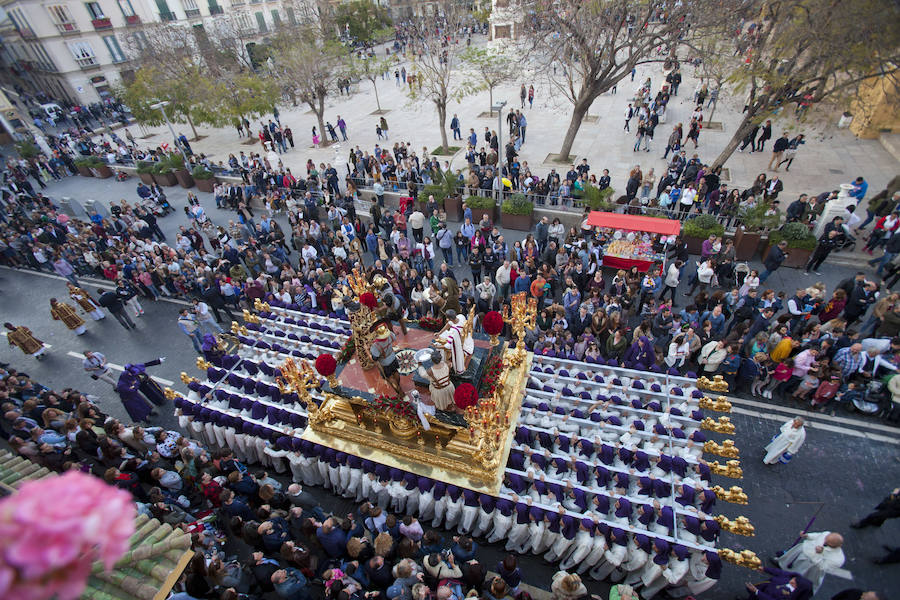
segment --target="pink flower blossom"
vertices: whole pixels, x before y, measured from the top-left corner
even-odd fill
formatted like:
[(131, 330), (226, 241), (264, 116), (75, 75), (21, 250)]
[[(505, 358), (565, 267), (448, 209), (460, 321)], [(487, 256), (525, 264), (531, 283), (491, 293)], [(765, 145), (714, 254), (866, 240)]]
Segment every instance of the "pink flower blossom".
[(25, 483), (17, 493), (0, 501), (0, 597), (24, 600), (42, 600), (55, 597), (61, 600), (73, 600), (81, 596), (94, 561), (102, 561), (106, 569), (110, 569), (129, 548), (134, 529), (136, 509), (129, 493), (106, 484), (97, 478), (77, 471), (70, 471), (63, 475)]

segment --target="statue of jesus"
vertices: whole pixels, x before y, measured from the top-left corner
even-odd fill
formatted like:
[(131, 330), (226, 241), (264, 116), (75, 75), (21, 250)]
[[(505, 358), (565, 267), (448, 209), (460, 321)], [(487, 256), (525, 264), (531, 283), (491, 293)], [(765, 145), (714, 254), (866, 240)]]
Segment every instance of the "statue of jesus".
[(447, 319), (445, 326), (435, 336), (436, 345), (442, 347), (448, 355), (449, 361), (454, 373), (459, 374), (463, 373), (466, 369), (469, 359), (474, 351), (474, 341), (470, 332), (465, 331), (467, 320), (463, 315), (459, 315), (453, 310), (447, 310), (445, 314)]

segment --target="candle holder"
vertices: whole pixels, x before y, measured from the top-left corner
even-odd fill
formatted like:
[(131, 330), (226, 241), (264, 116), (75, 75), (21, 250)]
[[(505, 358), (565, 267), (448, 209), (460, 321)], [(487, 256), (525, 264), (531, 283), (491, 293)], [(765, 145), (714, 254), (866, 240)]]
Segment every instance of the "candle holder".
[(511, 297), (510, 305), (505, 307), (502, 315), (504, 322), (509, 323), (514, 335), (518, 338), (516, 345), (516, 353), (511, 361), (515, 367), (525, 358), (526, 353), (524, 339), (526, 329), (534, 328), (536, 323), (537, 303), (534, 297), (529, 298), (525, 292), (521, 292)]

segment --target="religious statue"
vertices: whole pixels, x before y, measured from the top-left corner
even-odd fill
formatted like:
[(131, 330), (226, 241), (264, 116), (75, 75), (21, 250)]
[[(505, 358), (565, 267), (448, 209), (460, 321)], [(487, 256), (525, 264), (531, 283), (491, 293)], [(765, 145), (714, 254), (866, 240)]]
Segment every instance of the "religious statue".
[(458, 314), (462, 312), (459, 302), (459, 289), (455, 279), (448, 277), (441, 279), (441, 292), (440, 297), (441, 299), (438, 303), (446, 319), (446, 311), (453, 311)]
[(435, 344), (443, 348), (448, 355), (453, 372), (461, 375), (467, 368), (468, 360), (474, 352), (474, 341), (467, 327), (467, 319), (462, 315), (458, 315), (454, 310), (447, 310), (445, 313), (447, 321), (444, 327), (435, 335)]
[(369, 349), (372, 357), (378, 365), (383, 377), (388, 383), (397, 392), (398, 398), (404, 394), (400, 383), (399, 366), (399, 362), (393, 347), (396, 336), (386, 322), (381, 321), (375, 329), (374, 336)]
[(418, 372), (425, 379), (429, 381), (429, 388), (432, 404), (439, 410), (446, 411), (455, 409), (454, 397), (455, 387), (450, 380), (450, 367), (443, 357), (443, 353), (437, 349), (431, 351), (431, 360), (432, 364), (427, 370), (423, 367), (419, 367)]

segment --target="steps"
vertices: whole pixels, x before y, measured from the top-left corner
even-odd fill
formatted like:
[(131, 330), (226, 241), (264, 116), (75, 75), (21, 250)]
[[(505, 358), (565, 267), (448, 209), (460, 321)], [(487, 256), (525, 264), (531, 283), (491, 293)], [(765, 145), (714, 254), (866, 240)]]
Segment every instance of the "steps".
[(900, 163), (900, 133), (883, 133), (878, 137), (881, 144), (885, 149), (890, 154)]

